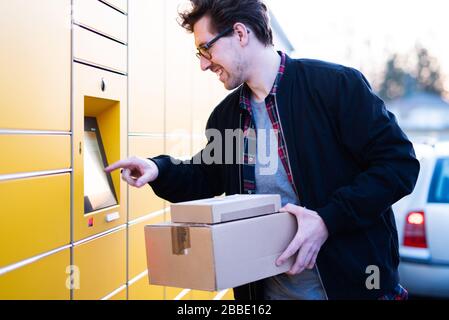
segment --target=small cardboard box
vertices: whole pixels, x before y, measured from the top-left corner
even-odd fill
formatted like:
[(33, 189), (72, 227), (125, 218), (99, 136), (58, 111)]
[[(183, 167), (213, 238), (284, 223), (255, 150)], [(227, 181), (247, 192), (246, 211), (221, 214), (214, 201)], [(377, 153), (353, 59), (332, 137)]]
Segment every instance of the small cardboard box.
[(281, 206), (281, 198), (279, 194), (269, 195), (261, 194), (259, 195), (235, 195), (223, 197), (185, 202), (172, 204), (170, 206), (172, 222), (181, 223), (205, 223), (210, 224), (219, 223), (257, 216), (278, 212)]
[(145, 235), (150, 284), (210, 291), (216, 291), (234, 287), (286, 272), (290, 269), (294, 261), (294, 256), (277, 268), (275, 261), (287, 247), (296, 234), (297, 226), (296, 218), (288, 213), (277, 213), (224, 223), (211, 225), (170, 223), (151, 225), (145, 226)]

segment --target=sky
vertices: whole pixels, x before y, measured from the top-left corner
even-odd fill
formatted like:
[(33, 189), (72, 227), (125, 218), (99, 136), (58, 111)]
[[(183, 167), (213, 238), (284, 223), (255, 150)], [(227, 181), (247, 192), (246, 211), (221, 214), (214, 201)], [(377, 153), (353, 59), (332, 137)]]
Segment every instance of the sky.
[(437, 59), (446, 77), (445, 88), (449, 92), (449, 18), (446, 0), (378, 0), (374, 1), (358, 0), (264, 0), (274, 14), (295, 48), (294, 56), (321, 59), (355, 67), (365, 73), (369, 80), (375, 82), (383, 71), (385, 62), (392, 53), (404, 54), (405, 60), (411, 62), (412, 57), (410, 53), (418, 43), (428, 49), (429, 53)]

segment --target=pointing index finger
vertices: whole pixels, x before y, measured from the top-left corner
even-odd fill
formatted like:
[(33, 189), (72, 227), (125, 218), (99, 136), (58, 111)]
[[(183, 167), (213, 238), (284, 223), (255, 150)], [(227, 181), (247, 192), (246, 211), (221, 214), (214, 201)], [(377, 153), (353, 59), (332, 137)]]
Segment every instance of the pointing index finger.
[(128, 160), (120, 160), (109, 166), (104, 169), (105, 171), (109, 173), (120, 168), (126, 168), (132, 163)]

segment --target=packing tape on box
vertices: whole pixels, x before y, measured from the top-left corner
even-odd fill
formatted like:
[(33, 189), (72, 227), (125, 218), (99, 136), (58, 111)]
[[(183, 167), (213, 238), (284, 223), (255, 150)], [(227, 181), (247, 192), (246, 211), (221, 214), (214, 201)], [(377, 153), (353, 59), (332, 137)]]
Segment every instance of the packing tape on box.
[(188, 250), (191, 246), (190, 241), (190, 231), (189, 227), (181, 226), (172, 226), (171, 229), (172, 247), (172, 251), (174, 255), (186, 255), (188, 254)]
[(257, 216), (267, 214), (271, 214), (276, 212), (276, 209), (274, 204), (268, 204), (270, 205), (265, 205), (251, 208), (251, 210), (246, 209), (234, 211), (222, 214), (221, 219), (222, 222), (224, 222), (241, 219), (254, 217)]

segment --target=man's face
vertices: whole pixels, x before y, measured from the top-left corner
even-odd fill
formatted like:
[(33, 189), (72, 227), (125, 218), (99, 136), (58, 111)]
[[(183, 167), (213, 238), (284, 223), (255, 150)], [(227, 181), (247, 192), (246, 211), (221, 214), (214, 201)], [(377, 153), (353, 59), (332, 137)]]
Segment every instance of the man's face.
[[(210, 60), (200, 56), (200, 66), (203, 71), (209, 70), (214, 72), (227, 90), (233, 90), (245, 82), (244, 75), (244, 64), (242, 52), (242, 49), (239, 44), (238, 37), (233, 33), (229, 34), (229, 35), (222, 37), (213, 44), (209, 51), (212, 57)], [(214, 38), (218, 34), (214, 34), (209, 31), (210, 22), (210, 18), (206, 16), (199, 20), (194, 26), (194, 30), (195, 46), (198, 47), (205, 44)]]

